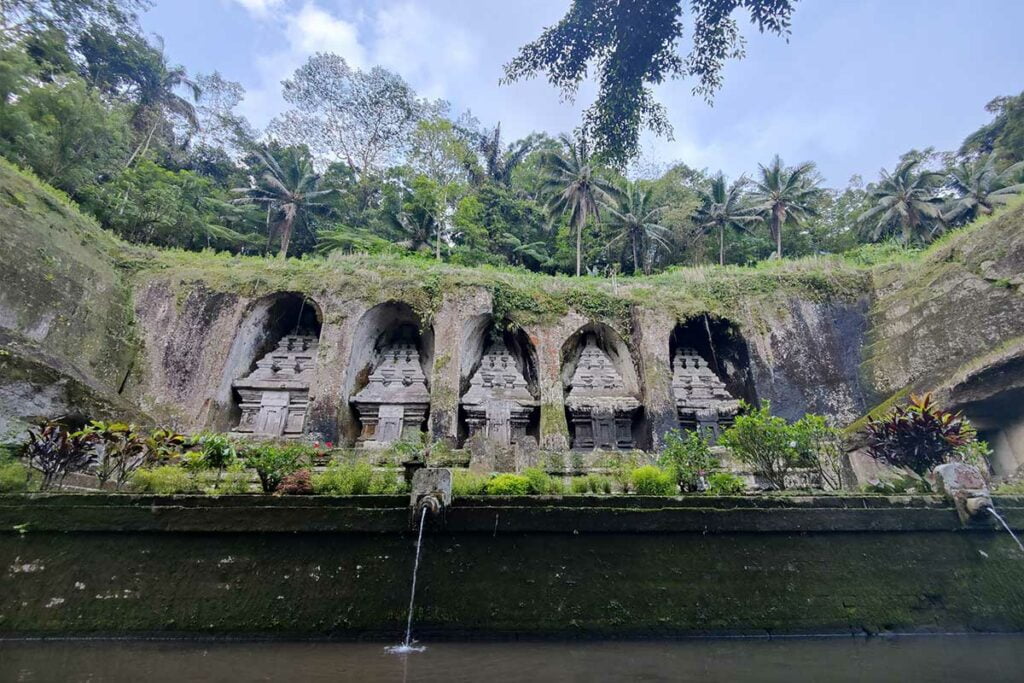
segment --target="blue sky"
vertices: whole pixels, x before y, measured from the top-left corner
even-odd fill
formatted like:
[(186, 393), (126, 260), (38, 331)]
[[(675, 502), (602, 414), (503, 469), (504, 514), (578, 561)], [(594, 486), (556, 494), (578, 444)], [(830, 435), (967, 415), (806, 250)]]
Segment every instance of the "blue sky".
[[(646, 136), (642, 145), (645, 164), (664, 164), (678, 160), (699, 168), (722, 169), (731, 176), (752, 172), (778, 151), (787, 162), (814, 160), (830, 185), (841, 186), (856, 172), (871, 180), (907, 149), (932, 145), (941, 150), (956, 148), (964, 136), (991, 118), (982, 108), (992, 97), (1024, 91), (1024, 2), (1012, 0), (804, 0), (798, 5), (789, 42), (748, 31), (747, 59), (727, 65), (724, 84), (712, 108), (690, 94), (690, 84), (679, 80), (659, 87), (659, 98), (668, 108), (676, 134), (671, 141)], [(241, 110), (260, 128), (283, 109), (279, 83), (315, 51), (334, 51), (360, 67), (380, 64), (401, 74), (421, 95), (449, 99), (455, 112), (470, 109), (485, 126), (500, 121), (510, 139), (538, 130), (556, 133), (573, 129), (594, 90), (584, 86), (575, 103), (565, 103), (543, 79), (510, 86), (498, 86), (502, 64), (565, 12), (570, 0), (157, 0), (155, 6), (141, 18), (145, 31), (163, 36), (169, 58), (197, 74), (219, 70), (226, 78), (243, 83), (248, 93)]]

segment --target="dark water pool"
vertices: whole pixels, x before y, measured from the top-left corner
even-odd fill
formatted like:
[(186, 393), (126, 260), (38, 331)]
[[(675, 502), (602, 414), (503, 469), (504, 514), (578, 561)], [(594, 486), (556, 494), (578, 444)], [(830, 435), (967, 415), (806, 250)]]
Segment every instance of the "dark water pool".
[(356, 681), (368, 683), (397, 681), (478, 682), (491, 683), (557, 681), (583, 682), (608, 681), (813, 681), (817, 682), (870, 681), (976, 681), (980, 683), (1024, 680), (1024, 636), (914, 636), (875, 638), (733, 639), (627, 642), (553, 643), (438, 643), (417, 654), (389, 655), (383, 645), (334, 643), (131, 641), (0, 641), (0, 681), (147, 681)]

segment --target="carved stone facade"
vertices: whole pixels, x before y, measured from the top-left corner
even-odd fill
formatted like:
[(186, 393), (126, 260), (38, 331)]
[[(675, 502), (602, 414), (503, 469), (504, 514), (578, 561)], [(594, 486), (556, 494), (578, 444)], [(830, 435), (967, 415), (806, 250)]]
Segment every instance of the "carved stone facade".
[(354, 396), (353, 402), (362, 425), (362, 431), (356, 444), (363, 447), (377, 447), (386, 446), (407, 437), (417, 436), (422, 429), (429, 409), (430, 397), (416, 345), (409, 343), (401, 343), (386, 347), (379, 354), (366, 386)]
[(470, 380), (470, 387), (460, 402), (466, 413), (466, 420), (469, 430), (469, 439), (481, 434), (487, 438), (503, 445), (522, 444), (527, 437), (527, 427), (539, 403), (529, 391), (526, 380), (516, 364), (516, 360), (503, 344), (499, 343), (492, 346), (483, 356), (479, 367)]
[(640, 405), (638, 399), (627, 390), (621, 376), (608, 356), (595, 344), (593, 339), (589, 339), (581, 354), (571, 381), (571, 388), (565, 402), (573, 428), (572, 448), (577, 449), (632, 449), (635, 445), (632, 429), (633, 415)]
[(673, 379), (672, 386), (680, 427), (689, 430), (697, 430), (713, 443), (719, 435), (722, 428), (732, 422), (739, 408), (739, 401), (731, 396), (723, 383), (697, 351), (691, 348), (680, 348), (676, 352), (673, 362)]
[(304, 429), (310, 389), (313, 380), (319, 340), (315, 336), (289, 335), (282, 338), (276, 348), (258, 361), (256, 369), (246, 377), (231, 384), (240, 397), (241, 419), (235, 431), (239, 433), (278, 437), (300, 437)]

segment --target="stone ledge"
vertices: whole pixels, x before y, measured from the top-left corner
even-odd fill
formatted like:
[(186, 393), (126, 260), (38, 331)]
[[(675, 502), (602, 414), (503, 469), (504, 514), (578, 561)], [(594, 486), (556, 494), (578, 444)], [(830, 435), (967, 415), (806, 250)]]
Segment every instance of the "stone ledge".
[[(526, 496), (518, 497), (463, 497), (455, 500), (443, 520), (431, 520), (431, 533), (657, 533), (951, 531), (962, 530), (954, 506), (938, 496), (918, 496), (670, 497), (614, 496)], [(257, 533), (276, 532), (405, 533), (410, 525), (407, 496), (279, 497), (252, 495), (214, 497), (189, 495), (165, 496), (122, 494), (22, 494), (0, 496), (0, 530), (10, 532), (91, 532), (106, 531)], [(1024, 499), (1016, 497), (997, 497), (995, 505), (1013, 528), (1024, 529)], [(985, 518), (972, 523), (968, 530), (989, 531), (996, 529), (996, 520)]]

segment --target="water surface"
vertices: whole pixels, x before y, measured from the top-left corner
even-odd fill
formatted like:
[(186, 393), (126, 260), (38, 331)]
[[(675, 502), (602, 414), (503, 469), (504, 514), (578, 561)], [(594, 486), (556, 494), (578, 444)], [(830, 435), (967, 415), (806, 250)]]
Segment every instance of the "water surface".
[(382, 644), (342, 643), (147, 641), (0, 641), (0, 681), (178, 682), (187, 681), (357, 681), (364, 683), (403, 681), (451, 683), (471, 682), (500, 683), (658, 681), (844, 682), (849, 681), (1024, 681), (1024, 636), (913, 636), (878, 638), (697, 639), (676, 641), (536, 643), (429, 643), (423, 652), (406, 655), (388, 654)]

